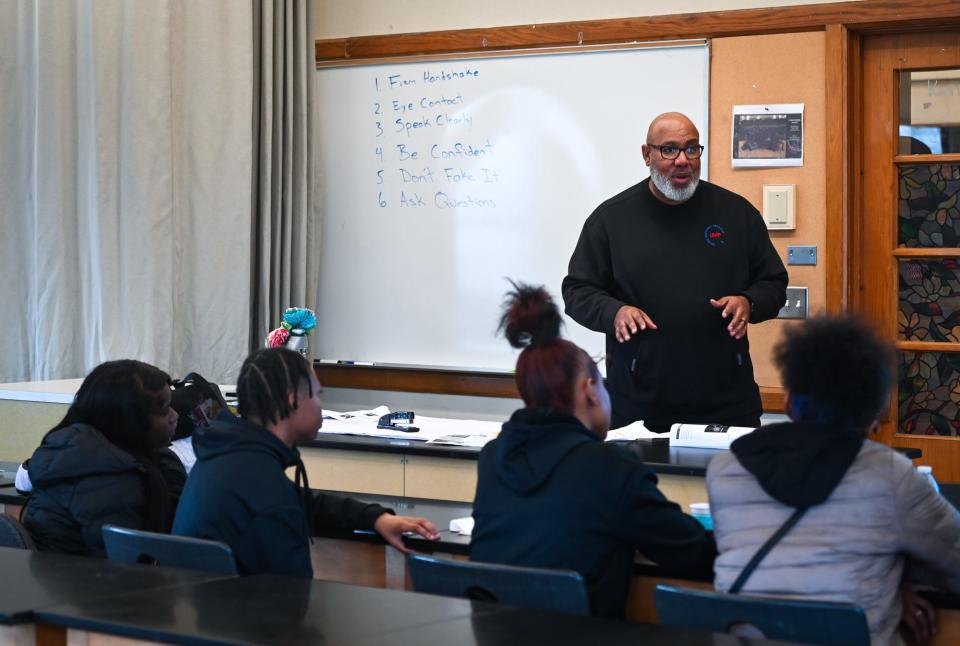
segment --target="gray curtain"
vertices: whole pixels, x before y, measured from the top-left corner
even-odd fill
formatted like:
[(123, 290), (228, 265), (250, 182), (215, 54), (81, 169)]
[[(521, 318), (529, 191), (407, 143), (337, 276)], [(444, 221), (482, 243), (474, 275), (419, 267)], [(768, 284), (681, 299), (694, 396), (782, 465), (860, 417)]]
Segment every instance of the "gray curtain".
[(0, 225), (0, 382), (79, 378), (105, 359), (132, 358), (150, 362), (177, 376), (193, 369), (214, 380), (234, 380), (250, 339), (248, 286), (250, 245), (252, 56), (250, 44), (252, 6), (231, 0), (71, 1), (0, 0)]
[(251, 311), (250, 350), (262, 347), (267, 332), (279, 324), (282, 311), (288, 307), (317, 307), (318, 254), (319, 230), (313, 208), (312, 169), (314, 50), (311, 0), (254, 0), (254, 83), (251, 260)]

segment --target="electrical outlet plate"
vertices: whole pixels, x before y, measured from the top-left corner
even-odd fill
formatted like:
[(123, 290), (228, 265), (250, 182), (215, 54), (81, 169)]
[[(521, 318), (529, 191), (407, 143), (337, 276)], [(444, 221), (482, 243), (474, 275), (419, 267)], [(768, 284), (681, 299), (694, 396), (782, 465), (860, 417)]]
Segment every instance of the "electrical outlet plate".
[(786, 287), (787, 296), (785, 304), (780, 310), (777, 318), (784, 319), (807, 319), (807, 299), (808, 287)]

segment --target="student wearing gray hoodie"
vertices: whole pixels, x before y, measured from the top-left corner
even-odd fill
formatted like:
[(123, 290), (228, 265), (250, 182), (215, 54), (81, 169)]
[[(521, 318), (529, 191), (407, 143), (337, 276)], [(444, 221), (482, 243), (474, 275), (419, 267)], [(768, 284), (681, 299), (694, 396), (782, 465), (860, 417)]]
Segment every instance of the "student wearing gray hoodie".
[[(707, 484), (718, 547), (715, 586), (720, 591), (727, 591), (762, 545), (792, 516), (799, 513), (799, 520), (767, 554), (741, 587), (744, 594), (850, 602), (865, 609), (873, 645), (902, 644), (896, 630), (901, 618), (901, 580), (907, 560), (914, 560), (942, 578), (942, 586), (960, 592), (960, 514), (915, 470), (909, 459), (867, 437), (877, 428), (877, 415), (886, 408), (892, 383), (892, 350), (867, 327), (855, 320), (820, 317), (787, 329), (785, 338), (773, 351), (788, 394), (786, 407), (792, 422), (763, 427), (731, 444), (731, 452), (718, 455), (708, 466)], [(932, 611), (914, 605), (905, 619), (922, 636), (928, 635)]]

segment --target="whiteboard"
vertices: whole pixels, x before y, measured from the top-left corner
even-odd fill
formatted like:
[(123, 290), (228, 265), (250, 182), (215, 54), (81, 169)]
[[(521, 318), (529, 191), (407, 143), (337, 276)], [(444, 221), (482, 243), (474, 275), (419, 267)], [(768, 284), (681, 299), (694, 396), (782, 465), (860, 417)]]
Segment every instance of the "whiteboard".
[[(316, 71), (318, 179), (322, 226), (318, 323), (314, 352), (319, 358), (392, 364), (502, 370), (514, 368), (517, 352), (495, 334), (509, 278), (547, 286), (562, 311), (560, 287), (584, 220), (598, 204), (648, 176), (640, 151), (651, 119), (665, 111), (683, 111), (699, 126), (702, 143), (708, 140), (709, 46), (700, 41), (657, 47), (440, 60), (325, 68)], [(598, 358), (604, 354), (604, 336), (566, 319), (565, 336)]]

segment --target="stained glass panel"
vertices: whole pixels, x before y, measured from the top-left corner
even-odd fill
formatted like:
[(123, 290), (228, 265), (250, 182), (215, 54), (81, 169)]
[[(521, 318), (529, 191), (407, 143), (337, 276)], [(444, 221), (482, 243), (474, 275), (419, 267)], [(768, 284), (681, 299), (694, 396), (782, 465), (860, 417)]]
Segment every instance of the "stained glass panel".
[(960, 404), (960, 353), (900, 352), (898, 367), (898, 401), (899, 417), (898, 432), (905, 434), (955, 436), (960, 435), (960, 420), (958, 416)]
[(898, 331), (900, 340), (960, 343), (960, 267), (956, 258), (920, 259), (900, 260), (898, 264), (899, 274)]
[(902, 247), (960, 247), (960, 206), (957, 201), (960, 196), (960, 164), (926, 164), (922, 165), (903, 165), (899, 167), (898, 244)]

